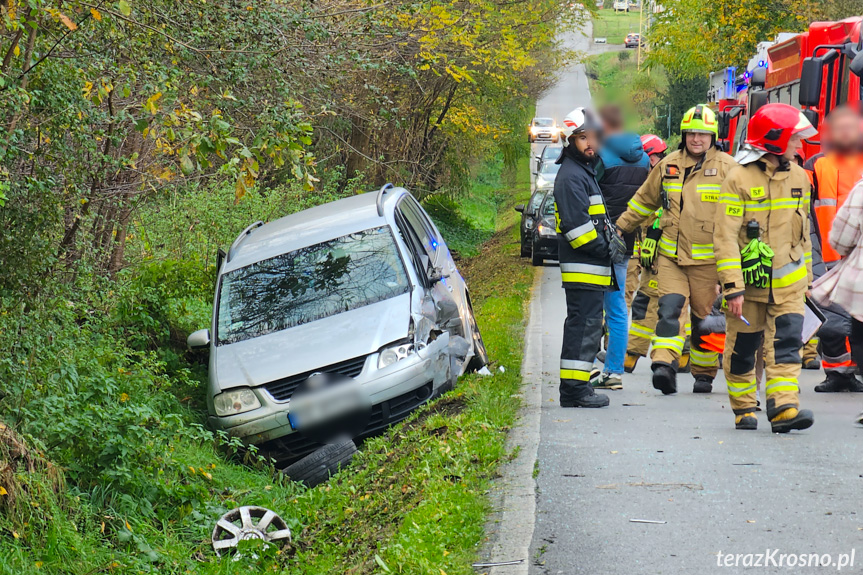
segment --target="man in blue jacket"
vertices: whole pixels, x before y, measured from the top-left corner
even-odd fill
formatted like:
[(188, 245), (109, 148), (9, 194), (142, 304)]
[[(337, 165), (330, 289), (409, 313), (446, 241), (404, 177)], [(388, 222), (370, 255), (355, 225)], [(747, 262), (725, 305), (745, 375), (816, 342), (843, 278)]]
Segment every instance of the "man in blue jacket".
[[(628, 203), (647, 178), (650, 168), (650, 160), (644, 149), (640, 138), (637, 134), (623, 132), (624, 122), (620, 107), (609, 105), (598, 110), (605, 136), (599, 156), (601, 161), (598, 170), (599, 185), (607, 207), (609, 217), (614, 223), (627, 208)], [(605, 352), (603, 373), (594, 382), (594, 387), (604, 389), (621, 389), (628, 338), (628, 311), (625, 292), (621, 290), (605, 292), (604, 302), (605, 320), (608, 331), (608, 341)], [(614, 265), (614, 274), (619, 285), (626, 286), (627, 262)], [(634, 251), (635, 233), (623, 234), (629, 254)]]
[(608, 242), (605, 233), (605, 207), (597, 180), (595, 168), (598, 156), (600, 124), (591, 112), (583, 108), (576, 108), (565, 117), (562, 130), (563, 152), (557, 162), (560, 167), (554, 186), (556, 228), (558, 233), (560, 267), (566, 296), (567, 312), (564, 328), (560, 370), (560, 403), (562, 407), (606, 407), (609, 403), (608, 397), (594, 392), (590, 378), (602, 334), (603, 298), (605, 291), (617, 288), (612, 268)]

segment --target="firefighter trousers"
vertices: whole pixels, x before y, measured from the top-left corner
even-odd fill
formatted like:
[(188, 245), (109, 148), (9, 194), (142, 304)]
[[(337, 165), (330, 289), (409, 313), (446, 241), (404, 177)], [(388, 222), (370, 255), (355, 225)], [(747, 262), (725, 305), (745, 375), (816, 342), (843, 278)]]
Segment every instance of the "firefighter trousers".
[(738, 318), (726, 313), (727, 329), (723, 363), (730, 401), (734, 413), (738, 415), (755, 412), (756, 406), (756, 354), (763, 345), (767, 415), (770, 420), (786, 409), (798, 407), (798, 379), (801, 369), (802, 330), (804, 309), (804, 297), (802, 292), (799, 299), (780, 304), (767, 303), (744, 300), (742, 314), (750, 323), (749, 327)]
[(639, 288), (639, 277), (650, 273), (646, 270), (642, 270), (639, 258), (635, 257), (631, 257), (628, 261), (627, 273), (625, 287), (625, 300), (628, 307), (632, 305), (634, 295)]
[(714, 378), (718, 369), (718, 354), (702, 347), (700, 324), (710, 313), (717, 296), (718, 277), (715, 265), (680, 266), (672, 259), (659, 255), (657, 265), (657, 275), (661, 279), (659, 283), (658, 318), (652, 344), (651, 360), (655, 363), (675, 365), (683, 351), (687, 329), (687, 303), (691, 312), (691, 344), (690, 355), (691, 371), (694, 376), (702, 375)]
[(822, 309), (827, 320), (819, 330), (818, 335), (820, 343), (820, 348), (823, 360), (822, 365), (826, 374), (835, 373), (848, 377), (853, 377), (857, 370), (857, 366), (852, 357), (851, 348), (849, 337), (851, 333), (851, 316), (840, 306), (834, 304)]
[(605, 292), (596, 290), (576, 289), (565, 289), (567, 315), (564, 324), (560, 369), (560, 401), (576, 399), (592, 394), (593, 390), (589, 381), (590, 376), (602, 336), (604, 298)]
[(630, 324), (627, 353), (631, 355), (644, 356), (648, 354), (651, 340), (653, 336), (658, 318), (658, 285), (657, 276), (649, 269), (643, 269), (639, 288), (632, 301), (631, 308), (632, 320)]

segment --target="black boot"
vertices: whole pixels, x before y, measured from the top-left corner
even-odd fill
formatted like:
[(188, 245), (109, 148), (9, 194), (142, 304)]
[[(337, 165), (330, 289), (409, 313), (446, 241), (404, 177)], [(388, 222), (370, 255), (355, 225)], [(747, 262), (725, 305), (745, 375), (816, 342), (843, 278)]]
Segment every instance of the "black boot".
[(676, 370), (670, 365), (662, 363), (655, 363), (652, 365), (653, 375), (652, 382), (654, 388), (659, 390), (665, 395), (673, 394), (677, 392), (676, 381)]
[(825, 380), (821, 383), (815, 386), (814, 390), (817, 392), (828, 393), (832, 393), (855, 390), (858, 383), (855, 377), (851, 374), (845, 374), (831, 371), (827, 372)]
[(591, 408), (599, 408), (609, 406), (609, 399), (607, 395), (592, 393), (578, 398), (566, 399), (561, 398), (560, 403), (561, 407), (568, 408), (574, 407)]
[(712, 385), (713, 379), (708, 376), (704, 375), (696, 375), (693, 387), (693, 393), (703, 393), (708, 394), (712, 392)]

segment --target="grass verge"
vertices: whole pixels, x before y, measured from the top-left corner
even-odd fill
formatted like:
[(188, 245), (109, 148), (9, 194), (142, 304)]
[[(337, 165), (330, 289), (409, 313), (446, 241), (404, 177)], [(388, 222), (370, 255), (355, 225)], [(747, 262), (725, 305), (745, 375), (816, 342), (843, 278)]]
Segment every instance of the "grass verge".
[(635, 11), (616, 13), (614, 10), (608, 9), (598, 11), (597, 15), (593, 19), (593, 38), (602, 37), (607, 38), (609, 44), (623, 44), (627, 34), (631, 32), (639, 32), (640, 13)]
[[(195, 416), (166, 401), (158, 415), (137, 410), (127, 413), (128, 427), (146, 442), (145, 430), (175, 422), (178, 430), (153, 460), (141, 463), (160, 478), (151, 485), (170, 488), (175, 505), (152, 506), (157, 496), (132, 497), (110, 482), (68, 486), (62, 481), (63, 471), (44, 459), (40, 451), (27, 448), (13, 428), (0, 430), (0, 574), (47, 573), (89, 575), (96, 573), (288, 573), (295, 574), (352, 573), (469, 574), (489, 507), (485, 494), (507, 454), (504, 441), (517, 413), (525, 306), (533, 273), (518, 256), (516, 218), (511, 206), (529, 195), (527, 158), (514, 175), (487, 179), (451, 212), (451, 218), (437, 216), (446, 234), (462, 225), (461, 254), (477, 254), (459, 263), (470, 285), (477, 318), (492, 359), (492, 377), (464, 377), (457, 389), (415, 413), (410, 419), (366, 443), (350, 469), (315, 489), (305, 489), (284, 479), (265, 465), (243, 465), (226, 456), (210, 440), (179, 420)], [(294, 539), (287, 548), (263, 550), (252, 541), (239, 560), (218, 559), (210, 549), (209, 535), (218, 516), (240, 505), (262, 505), (275, 511), (289, 523)], [(140, 386), (132, 386), (103, 416), (112, 420)], [(101, 440), (81, 434), (73, 443), (93, 449), (102, 449)], [(127, 379), (130, 371), (111, 365), (112, 371)], [(161, 386), (175, 385), (167, 374), (156, 382)], [(108, 340), (104, 354), (115, 353)]]

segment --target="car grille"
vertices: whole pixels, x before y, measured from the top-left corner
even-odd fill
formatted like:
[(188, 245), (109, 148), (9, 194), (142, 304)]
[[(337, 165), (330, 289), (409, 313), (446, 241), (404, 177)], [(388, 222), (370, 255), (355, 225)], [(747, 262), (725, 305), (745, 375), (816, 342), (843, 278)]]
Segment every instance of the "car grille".
[(264, 387), (273, 398), (278, 401), (284, 401), (288, 400), (299, 385), (314, 373), (327, 373), (338, 374), (353, 378), (358, 376), (362, 372), (367, 356), (361, 356), (322, 368), (291, 376), (266, 383)]

